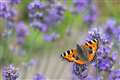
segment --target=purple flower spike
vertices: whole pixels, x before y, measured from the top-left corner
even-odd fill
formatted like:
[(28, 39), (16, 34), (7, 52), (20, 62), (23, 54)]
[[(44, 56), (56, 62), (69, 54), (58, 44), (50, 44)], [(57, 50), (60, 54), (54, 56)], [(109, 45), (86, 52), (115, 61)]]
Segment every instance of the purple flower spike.
[(20, 0), (10, 0), (10, 3), (13, 4), (18, 4), (22, 1)]
[(115, 29), (116, 25), (116, 21), (114, 19), (110, 19), (106, 22), (105, 27), (105, 34), (109, 35), (111, 38), (116, 32), (116, 27)]
[(105, 26), (109, 27), (107, 26), (111, 27), (114, 27), (116, 24), (116, 20), (112, 18), (111, 18), (106, 22)]
[(22, 20), (21, 22), (19, 22), (16, 28), (16, 32), (18, 37), (25, 37), (28, 33), (28, 29)]
[(55, 33), (53, 33), (49, 35), (47, 34), (44, 35), (43, 38), (45, 41), (50, 42), (55, 40), (59, 38), (59, 34)]
[(44, 76), (40, 74), (36, 74), (33, 79), (34, 80), (46, 80), (46, 78)]
[(92, 5), (90, 8), (88, 15), (85, 16), (84, 19), (85, 22), (89, 24), (88, 25), (94, 24), (92, 23), (94, 22), (98, 19), (97, 18), (98, 15), (97, 10), (95, 5)]
[(44, 8), (44, 5), (38, 0), (33, 0), (28, 6), (29, 13), (30, 12), (32, 12), (38, 9), (40, 9)]
[(118, 56), (118, 52), (116, 51), (112, 53), (112, 58), (115, 62)]
[(96, 38), (97, 39), (101, 39), (100, 33), (98, 29), (97, 28), (93, 28), (87, 33), (89, 33), (88, 36), (88, 40), (91, 40)]
[(73, 65), (72, 72), (74, 76), (73, 75), (73, 80), (80, 79), (81, 80), (85, 79), (88, 75), (88, 69), (87, 71), (88, 67), (87, 65), (79, 65), (74, 63)]
[(3, 80), (17, 80), (17, 79), (19, 76), (18, 70), (13, 66), (15, 65), (9, 65), (8, 67), (4, 67), (2, 71), (2, 74)]
[(88, 4), (88, 0), (73, 0), (73, 4), (74, 4), (78, 12), (79, 12)]
[(108, 80), (120, 80), (120, 70), (115, 70), (111, 71), (109, 75)]
[(118, 26), (115, 36), (120, 43), (120, 26)]
[(96, 69), (97, 67), (99, 71), (111, 71), (111, 69), (114, 63), (113, 59), (110, 57), (105, 56), (100, 59), (98, 59), (98, 63), (95, 65), (97, 65)]
[(97, 75), (98, 76), (90, 75), (90, 74), (83, 80), (103, 80), (102, 77), (103, 76)]

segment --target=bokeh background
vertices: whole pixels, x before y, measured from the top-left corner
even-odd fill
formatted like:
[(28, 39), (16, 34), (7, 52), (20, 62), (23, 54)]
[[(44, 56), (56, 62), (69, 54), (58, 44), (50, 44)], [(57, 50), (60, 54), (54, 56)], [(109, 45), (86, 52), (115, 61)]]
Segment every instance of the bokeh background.
[[(77, 43), (82, 44), (84, 43), (88, 35), (88, 32), (93, 28), (98, 28), (102, 31), (104, 31), (106, 27), (107, 26), (111, 26), (118, 30), (119, 35), (117, 37), (118, 41), (113, 41), (116, 43), (117, 47), (118, 48), (114, 47), (116, 52), (118, 49), (118, 55), (116, 61), (119, 62), (114, 65), (115, 69), (120, 69), (119, 63), (120, 64), (119, 60), (120, 52), (119, 54), (120, 40), (120, 0), (0, 0), (0, 73), (0, 80), (3, 80), (3, 74), (2, 70), (4, 66), (14, 65), (18, 69), (19, 75), (18, 80), (33, 80), (33, 78), (37, 75), (35, 74), (39, 74), (43, 77), (49, 80), (72, 80), (72, 63), (66, 62), (68, 61), (61, 60), (60, 56), (63, 52), (67, 50), (75, 47)], [(109, 80), (106, 78), (102, 79), (100, 80)], [(43, 80), (41, 79), (34, 79), (37, 80)]]

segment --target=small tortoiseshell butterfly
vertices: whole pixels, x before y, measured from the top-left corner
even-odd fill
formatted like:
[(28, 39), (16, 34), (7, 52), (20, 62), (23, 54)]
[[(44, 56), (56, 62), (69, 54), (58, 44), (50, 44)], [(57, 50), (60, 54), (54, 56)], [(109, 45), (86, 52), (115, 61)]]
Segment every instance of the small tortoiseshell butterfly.
[(77, 64), (83, 65), (84, 64), (88, 64), (86, 63), (93, 61), (95, 59), (97, 48), (98, 50), (98, 43), (99, 43), (98, 39), (92, 39), (94, 40), (87, 41), (85, 44), (81, 45), (77, 44), (76, 46), (77, 47), (70, 50), (65, 51), (62, 55), (61, 53), (61, 57), (64, 59), (65, 59), (70, 62), (75, 62)]

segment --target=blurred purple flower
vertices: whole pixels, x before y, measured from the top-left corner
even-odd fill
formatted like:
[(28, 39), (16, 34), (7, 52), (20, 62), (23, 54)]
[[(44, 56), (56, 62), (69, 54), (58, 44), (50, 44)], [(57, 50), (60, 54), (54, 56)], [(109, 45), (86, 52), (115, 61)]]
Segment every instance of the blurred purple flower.
[(113, 67), (114, 62), (112, 58), (112, 57), (103, 56), (102, 58), (97, 60), (99, 62), (96, 64), (96, 68), (100, 71), (109, 71), (107, 72), (111, 71), (112, 65)]
[(112, 58), (115, 62), (116, 61), (118, 57), (118, 53), (119, 52), (116, 51), (112, 52)]
[(46, 17), (44, 19), (45, 23), (51, 26), (55, 24), (59, 21), (63, 19), (64, 9), (61, 5), (56, 5), (47, 10), (48, 11), (48, 15), (46, 15)]
[(34, 0), (28, 5), (28, 9), (29, 13), (28, 12), (30, 21), (30, 26), (31, 26), (38, 29), (43, 32), (46, 32), (48, 27), (47, 26), (43, 21), (44, 16), (45, 14), (44, 15), (44, 10), (41, 9), (45, 8), (45, 5), (38, 0)]
[(13, 20), (14, 16), (18, 15), (17, 14), (17, 9), (16, 11), (15, 7), (12, 7), (11, 4), (10, 4), (6, 2), (0, 2), (0, 18), (6, 19), (8, 21), (9, 20)]
[(4, 14), (6, 13), (7, 9), (6, 5), (5, 4), (5, 3), (0, 2), (0, 18), (4, 18)]
[(105, 24), (105, 34), (109, 36), (109, 39), (113, 37), (115, 34), (117, 30), (116, 27), (116, 21), (114, 19), (110, 18)]
[(27, 35), (29, 31), (27, 27), (26, 26), (23, 21), (20, 21), (16, 27), (17, 40), (17, 44), (22, 45), (24, 44), (24, 40)]
[(103, 76), (97, 75), (98, 76), (90, 75), (90, 74), (86, 77), (87, 78), (83, 80), (103, 80), (102, 77)]
[(111, 27), (109, 28), (115, 27), (117, 22), (116, 21), (115, 19), (111, 18), (107, 20), (105, 24), (106, 27)]
[(116, 34), (115, 35), (116, 39), (120, 42), (120, 26), (118, 26), (118, 28), (116, 30)]
[(28, 33), (28, 29), (24, 23), (23, 21), (20, 21), (16, 27), (16, 33), (18, 37), (25, 37)]
[(88, 3), (88, 0), (73, 0), (73, 3), (79, 13)]
[(4, 18), (8, 20), (13, 21), (15, 16), (17, 15), (17, 12), (15, 8), (13, 8), (11, 9), (5, 13)]
[(33, 58), (33, 59), (30, 60), (27, 64), (27, 66), (30, 66), (28, 67), (32, 66), (36, 66), (38, 64), (38, 60)]
[(112, 70), (109, 75), (109, 76), (108, 80), (120, 80), (120, 70)]
[(46, 80), (46, 79), (43, 75), (39, 74), (36, 74), (33, 78), (33, 80)]
[(55, 33), (53, 33), (49, 35), (47, 34), (44, 35), (43, 38), (45, 41), (50, 42), (56, 40), (58, 37), (59, 39), (59, 34)]
[(16, 79), (20, 76), (19, 75), (17, 68), (13, 67), (15, 66), (11, 64), (12, 65), (7, 66), (9, 67), (4, 67), (2, 70), (2, 74), (3, 80), (18, 80)]
[(93, 21), (94, 23), (97, 19), (98, 13), (95, 5), (91, 5), (90, 8), (90, 9), (87, 15), (84, 16), (84, 20), (86, 24), (87, 23), (89, 25), (93, 24)]
[(16, 42), (18, 45), (23, 45), (25, 40), (24, 41), (24, 37), (17, 37)]
[(35, 21), (29, 24), (31, 25), (31, 26), (38, 29), (42, 32), (47, 32), (48, 28), (48, 27), (45, 23), (37, 22), (39, 21)]
[(33, 0), (28, 6), (28, 8), (29, 12), (33, 14), (34, 13), (39, 9), (43, 9), (44, 8), (44, 4), (43, 4), (38, 0)]
[(10, 0), (10, 4), (13, 4), (11, 5), (16, 4), (18, 4), (22, 1), (20, 0)]

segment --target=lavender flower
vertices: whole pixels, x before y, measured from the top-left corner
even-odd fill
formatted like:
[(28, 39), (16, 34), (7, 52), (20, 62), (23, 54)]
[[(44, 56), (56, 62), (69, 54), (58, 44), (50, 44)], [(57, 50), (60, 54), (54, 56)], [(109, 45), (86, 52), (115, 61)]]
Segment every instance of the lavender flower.
[(55, 33), (53, 33), (49, 35), (47, 34), (46, 33), (43, 37), (44, 40), (50, 42), (55, 40), (59, 38), (59, 34)]
[(50, 26), (54, 26), (55, 24), (61, 20), (62, 20), (64, 12), (64, 8), (60, 5), (56, 4), (50, 4), (46, 5), (37, 0), (33, 0), (33, 2), (32, 2), (28, 5), (28, 9), (29, 13), (28, 12), (30, 20), (30, 25), (33, 27), (38, 29), (42, 32), (47, 32), (47, 31)]
[(29, 31), (28, 30), (28, 29), (22, 20), (21, 23), (20, 21), (16, 27), (17, 40), (17, 44), (22, 45), (24, 43), (24, 39), (27, 35)]
[(85, 80), (103, 80), (102, 77), (103, 76), (97, 75), (99, 76), (89, 75), (88, 75)]
[(74, 63), (73, 65), (72, 72), (74, 76), (73, 75), (73, 80), (74, 80), (81, 79), (79, 80), (85, 79), (88, 75), (88, 69), (87, 71), (88, 67), (87, 65), (79, 65)]
[(50, 9), (46, 10), (48, 11), (48, 15), (46, 16), (44, 20), (46, 24), (52, 26), (56, 24), (58, 22), (63, 19), (64, 9), (61, 5), (56, 5), (52, 6)]
[(23, 21), (20, 21), (16, 27), (16, 32), (18, 37), (25, 37), (28, 33), (28, 29), (24, 23)]
[[(116, 25), (115, 24), (114, 21), (109, 21), (111, 22), (110, 23), (112, 22), (113, 25), (109, 25), (113, 27), (113, 28), (109, 27), (105, 29), (101, 32), (99, 32), (101, 31), (95, 28), (92, 28), (89, 32), (87, 39), (87, 40), (96, 39), (94, 38), (98, 39), (99, 43), (98, 49), (96, 53), (96, 56), (95, 61), (93, 61), (89, 64), (93, 64), (93, 66), (96, 70), (96, 73), (98, 73), (97, 76), (102, 76), (100, 75), (102, 71), (103, 72), (107, 72), (110, 73), (108, 77), (107, 75), (108, 79), (113, 80), (117, 79), (119, 80), (120, 77), (119, 76), (117, 73), (119, 73), (119, 71), (117, 72), (115, 72), (111, 69), (113, 69), (113, 65), (114, 65), (117, 59), (118, 53), (118, 51), (113, 51), (112, 47), (114, 47), (114, 42), (112, 38), (110, 41), (109, 37), (106, 36), (109, 36), (114, 35), (114, 37), (116, 32), (112, 29), (114, 29), (114, 26)], [(84, 77), (84, 75), (81, 75), (84, 73), (84, 69), (87, 70), (87, 68), (83, 67), (83, 71), (82, 68), (81, 69), (79, 64), (78, 66), (73, 68), (74, 74), (76, 74), (76, 76), (82, 80), (84, 79), (87, 80), (91, 79), (93, 80), (97, 78), (99, 78), (97, 79), (100, 80), (105, 78), (99, 77), (100, 78), (96, 77), (95, 77), (88, 75)], [(115, 73), (116, 73), (116, 75), (112, 75)], [(73, 78), (76, 80), (76, 77)], [(88, 67), (87, 64), (86, 67)], [(106, 35), (107, 34), (109, 35)]]
[(17, 79), (19, 76), (18, 69), (13, 66), (15, 65), (9, 65), (8, 67), (4, 67), (2, 71), (2, 74), (3, 80), (17, 80)]
[(6, 4), (1, 2), (0, 3), (0, 19), (1, 17), (4, 18), (4, 15), (7, 10)]
[(109, 78), (107, 79), (112, 80), (120, 80), (120, 70), (112, 70), (109, 75)]
[(38, 0), (34, 0), (28, 5), (28, 9), (30, 13), (30, 14), (34, 14), (38, 9), (43, 9), (44, 8), (44, 4), (43, 4)]
[(10, 0), (10, 4), (12, 5), (14, 4), (18, 4), (22, 1), (20, 0)]
[(44, 23), (42, 23), (38, 21), (35, 21), (30, 24), (30, 25), (34, 27), (35, 28), (39, 29), (39, 31), (43, 32), (47, 32), (48, 30), (48, 26)]
[(116, 39), (120, 42), (120, 27), (119, 25), (117, 29), (116, 27), (116, 31), (115, 35)]
[(92, 35), (89, 37), (88, 35), (89, 38), (93, 37), (91, 38), (98, 38), (99, 40), (99, 48), (97, 52), (95, 53), (98, 55), (97, 58), (98, 63), (95, 64), (97, 65), (96, 68), (100, 71), (110, 71), (114, 63), (115, 58), (114, 60), (114, 58), (109, 56), (111, 52), (111, 48), (113, 47), (107, 45), (111, 45), (112, 44), (106, 42), (110, 39), (106, 39), (106, 37), (103, 37), (102, 33), (100, 36), (100, 34), (95, 28), (93, 31), (92, 29), (92, 33), (91, 31), (89, 35)]
[(43, 75), (39, 74), (36, 74), (33, 78), (33, 80), (46, 80), (46, 79)]
[(17, 18), (15, 17), (18, 16), (18, 13), (12, 2), (13, 1), (14, 3), (14, 0), (9, 0), (11, 1), (7, 1), (3, 2), (5, 1), (1, 2), (0, 3), (0, 19), (1, 17), (4, 22), (5, 20), (5, 25), (3, 35), (5, 38), (7, 36), (8, 37), (12, 34), (13, 30), (15, 27), (15, 23)]
[(93, 28), (88, 32), (88, 36), (87, 40), (90, 40), (95, 39), (95, 38), (100, 40), (101, 39), (101, 35), (99, 30), (97, 28)]
[(111, 71), (112, 65), (113, 67), (114, 62), (112, 58), (113, 57), (109, 57), (106, 56), (102, 57), (102, 58), (97, 60), (98, 62), (96, 65), (98, 66), (96, 68), (100, 71), (109, 71), (107, 72)]
[[(7, 22), (8, 20), (13, 20), (13, 17), (17, 15), (17, 12), (14, 6), (11, 3), (13, 3), (15, 0), (11, 0), (10, 2), (9, 1), (6, 1), (6, 2), (0, 2), (0, 17), (2, 17), (3, 19), (7, 19)], [(17, 0), (16, 1), (17, 1)]]
[(92, 4), (90, 7), (90, 10), (89, 10), (87, 15), (84, 16), (84, 22), (88, 24), (88, 25), (92, 25), (94, 21), (95, 22), (97, 19), (97, 15), (98, 15), (97, 11), (96, 6)]
[(44, 22), (45, 10), (45, 5), (39, 1), (37, 0), (33, 0), (28, 6), (29, 15), (30, 21), (30, 26), (31, 26), (38, 29), (42, 32), (46, 32), (48, 29), (48, 25)]
[(105, 33), (106, 37), (110, 40), (112, 40), (116, 39), (116, 41), (120, 41), (120, 27), (116, 25), (118, 24), (117, 23), (115, 19), (114, 18), (110, 18), (110, 20), (109, 18), (105, 24)]
[(88, 3), (88, 0), (73, 0), (73, 3), (74, 5), (77, 10), (77, 12), (79, 12), (84, 8), (85, 8)]

